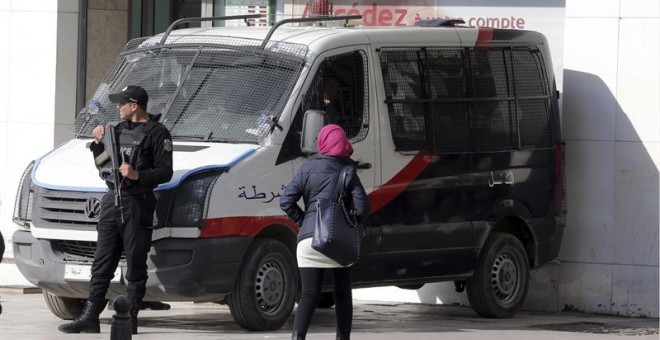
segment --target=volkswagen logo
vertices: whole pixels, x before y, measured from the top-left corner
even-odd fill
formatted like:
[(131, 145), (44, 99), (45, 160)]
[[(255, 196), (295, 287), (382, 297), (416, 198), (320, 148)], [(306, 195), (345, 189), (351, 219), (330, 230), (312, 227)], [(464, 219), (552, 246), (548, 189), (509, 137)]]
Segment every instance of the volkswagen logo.
[(99, 198), (93, 197), (86, 200), (84, 211), (85, 215), (90, 219), (95, 220), (99, 219), (101, 208), (101, 202)]

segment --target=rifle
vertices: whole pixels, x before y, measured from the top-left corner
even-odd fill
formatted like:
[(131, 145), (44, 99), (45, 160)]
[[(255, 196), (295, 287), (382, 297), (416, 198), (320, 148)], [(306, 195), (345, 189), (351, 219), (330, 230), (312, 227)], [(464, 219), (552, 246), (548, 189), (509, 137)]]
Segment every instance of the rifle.
[(99, 170), (99, 174), (102, 179), (113, 182), (115, 193), (115, 207), (119, 207), (122, 224), (124, 222), (122, 196), (121, 191), (121, 183), (119, 169), (120, 165), (119, 152), (119, 145), (117, 139), (117, 135), (115, 126), (108, 124), (105, 127), (105, 131), (101, 142), (105, 145), (105, 151), (95, 158), (96, 165)]

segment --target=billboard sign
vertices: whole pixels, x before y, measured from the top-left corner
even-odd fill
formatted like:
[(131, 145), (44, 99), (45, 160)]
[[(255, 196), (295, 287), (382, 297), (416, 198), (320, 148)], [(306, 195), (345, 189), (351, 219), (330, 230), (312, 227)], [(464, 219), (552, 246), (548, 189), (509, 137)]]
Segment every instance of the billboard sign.
[[(413, 26), (418, 20), (435, 19), (462, 19), (469, 26), (529, 30), (541, 32), (548, 38), (558, 85), (561, 89), (563, 57), (565, 0), (383, 0), (379, 1), (369, 0), (355, 0), (349, 1), (336, 0), (330, 1), (333, 15), (363, 15), (362, 24), (366, 26)], [(329, 1), (325, 0), (305, 1), (293, 0), (285, 11), (295, 17), (308, 17), (316, 1)]]

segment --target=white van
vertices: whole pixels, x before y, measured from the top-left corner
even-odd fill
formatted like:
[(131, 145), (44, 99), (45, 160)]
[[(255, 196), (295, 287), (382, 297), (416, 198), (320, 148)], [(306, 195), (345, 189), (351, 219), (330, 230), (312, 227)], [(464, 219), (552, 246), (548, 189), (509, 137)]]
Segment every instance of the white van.
[[(378, 28), (288, 24), (309, 23), (311, 19), (289, 19), (272, 27), (196, 28), (176, 30), (157, 36), (131, 40), (120, 54), (87, 107), (81, 111), (75, 125), (76, 137), (33, 162), (25, 170), (17, 196), (14, 220), (20, 227), (13, 236), (14, 255), (19, 269), (30, 282), (42, 288), (50, 310), (61, 319), (76, 318), (87, 295), (90, 267), (95, 249), (100, 197), (106, 190), (88, 148), (93, 126), (118, 120), (118, 112), (107, 96), (130, 83), (144, 87), (150, 95), (148, 112), (162, 115), (161, 121), (170, 131), (174, 140), (174, 177), (156, 189), (158, 198), (145, 301), (226, 301), (236, 322), (248, 330), (272, 330), (283, 326), (293, 309), (299, 287), (295, 258), (297, 228), (278, 207), (280, 194), (313, 145), (301, 145), (301, 141), (313, 140), (313, 115), (343, 126), (352, 142), (359, 175), (371, 201), (372, 211), (364, 225), (366, 230), (360, 262), (353, 269), (354, 287), (394, 285), (417, 289), (427, 282), (454, 281), (459, 292), (466, 288), (474, 311), (489, 318), (514, 316), (526, 297), (530, 270), (558, 257), (565, 220), (563, 161), (557, 95), (546, 38), (537, 32), (465, 27), (442, 21), (431, 22), (433, 27)], [(108, 297), (125, 293), (123, 259), (112, 283)], [(326, 294), (321, 304), (332, 305), (331, 295)]]

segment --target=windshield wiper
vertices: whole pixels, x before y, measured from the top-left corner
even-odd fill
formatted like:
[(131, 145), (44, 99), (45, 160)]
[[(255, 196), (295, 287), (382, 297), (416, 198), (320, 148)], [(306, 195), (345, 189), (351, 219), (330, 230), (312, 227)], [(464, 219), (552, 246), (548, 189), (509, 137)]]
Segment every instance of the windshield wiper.
[(194, 135), (172, 135), (172, 139), (176, 141), (189, 140), (199, 140), (206, 141), (206, 139), (204, 136)]
[(242, 140), (222, 139), (218, 138), (208, 139), (202, 136), (194, 135), (177, 135), (173, 137), (174, 141), (192, 141), (190, 140), (197, 141), (201, 141), (215, 143), (243, 144), (257, 144), (257, 142), (253, 140), (248, 141), (246, 140)]
[(209, 141), (210, 137), (213, 135), (213, 131), (209, 132), (204, 135), (190, 135), (176, 134), (172, 134), (172, 138), (175, 140), (188, 139), (200, 140), (205, 141)]

